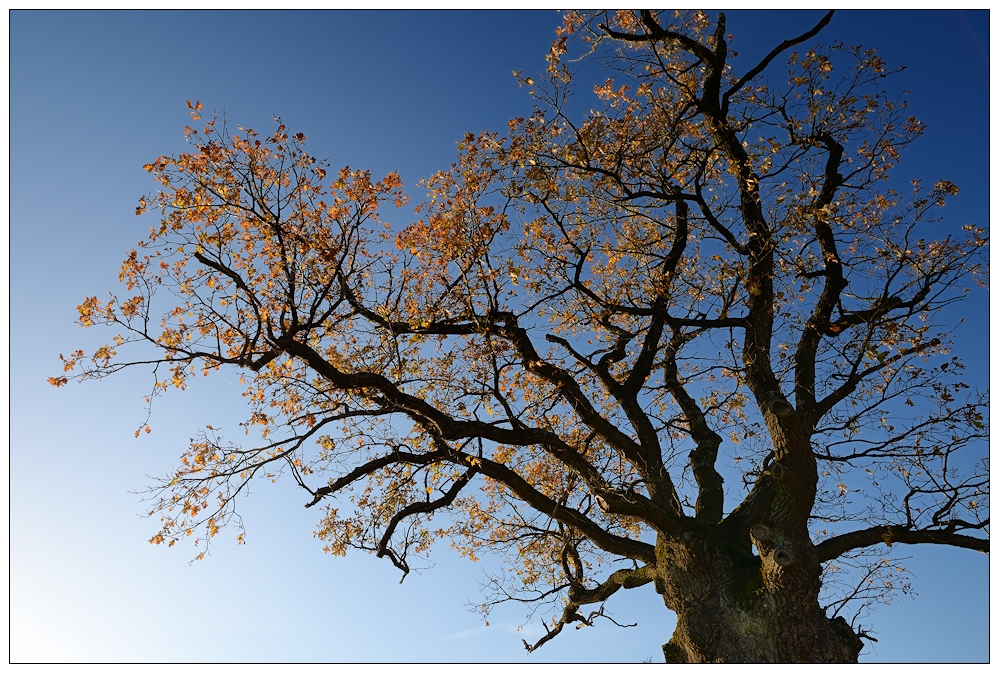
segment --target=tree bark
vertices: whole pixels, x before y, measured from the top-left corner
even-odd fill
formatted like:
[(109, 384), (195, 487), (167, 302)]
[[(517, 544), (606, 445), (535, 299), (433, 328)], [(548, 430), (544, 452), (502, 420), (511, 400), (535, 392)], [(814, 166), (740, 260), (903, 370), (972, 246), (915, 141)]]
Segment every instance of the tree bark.
[(731, 538), (718, 534), (718, 526), (705, 526), (697, 532), (686, 533), (684, 540), (661, 541), (657, 546), (659, 575), (654, 582), (667, 607), (678, 615), (677, 627), (670, 641), (662, 647), (667, 663), (733, 663), (856, 662), (863, 643), (841, 616), (830, 620), (818, 604), (821, 567), (807, 534), (799, 536), (762, 523), (752, 527), (751, 537), (759, 555), (754, 554), (750, 547), (733, 544)]

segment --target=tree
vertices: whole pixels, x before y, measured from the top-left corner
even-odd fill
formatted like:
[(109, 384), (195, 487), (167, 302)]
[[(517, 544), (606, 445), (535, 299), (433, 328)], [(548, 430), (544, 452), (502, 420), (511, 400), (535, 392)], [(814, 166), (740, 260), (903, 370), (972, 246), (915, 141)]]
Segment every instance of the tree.
[[(282, 126), (266, 138), (189, 104), (197, 128), (186, 129), (193, 151), (146, 165), (161, 185), (136, 211), (160, 210), (160, 223), (121, 266), (128, 298), (87, 298), (79, 308), (81, 325), (115, 325), (122, 333), (94, 353), (74, 352), (63, 363), (75, 379), (99, 378), (136, 365), (153, 367), (153, 397), (221, 367), (242, 368), (257, 442), (246, 448), (207, 425), (158, 487), (153, 509), (164, 525), (151, 542), (173, 544), (187, 536), (206, 544), (228, 524), (241, 533), (236, 498), (254, 478), (289, 474), (308, 494), (305, 507), (326, 506), (317, 531), (331, 554), (364, 548), (406, 572), (439, 539), (473, 558), (487, 551), (507, 557), (510, 572), (496, 577), (482, 609), (508, 599), (556, 606), (550, 632), (527, 649), (538, 648), (572, 623), (593, 624), (614, 592), (648, 585), (679, 621), (664, 651), (667, 661), (855, 661), (866, 634), (843, 606), (887, 599), (901, 572), (883, 550), (896, 544), (944, 544), (988, 552), (987, 398), (963, 384), (943, 312), (974, 281), (984, 282), (986, 231), (970, 225), (941, 237), (937, 211), (958, 188), (944, 180), (903, 197), (890, 187), (889, 171), (923, 127), (880, 87), (891, 72), (874, 51), (834, 46), (804, 50), (831, 19), (780, 45), (742, 75), (734, 68), (723, 14), (643, 12), (565, 16), (543, 83), (521, 75), (536, 103), (530, 117), (513, 120), (507, 134), (466, 135), (454, 166), (427, 179), (418, 221), (398, 231), (382, 221), (381, 209), (407, 203), (401, 179), (344, 168), (335, 175)], [(570, 109), (577, 82), (565, 56), (576, 47), (614, 76), (596, 88), (597, 106), (583, 114)], [(777, 59), (788, 62), (788, 77), (772, 76)]]

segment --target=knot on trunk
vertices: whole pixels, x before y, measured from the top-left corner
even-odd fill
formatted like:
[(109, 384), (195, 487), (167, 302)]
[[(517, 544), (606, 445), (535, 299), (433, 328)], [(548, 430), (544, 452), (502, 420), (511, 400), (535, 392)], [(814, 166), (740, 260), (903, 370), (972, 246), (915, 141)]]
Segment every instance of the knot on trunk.
[(752, 527), (750, 531), (751, 537), (758, 542), (767, 542), (772, 538), (773, 534), (772, 530), (767, 526), (763, 524), (757, 524)]
[(769, 556), (776, 565), (784, 567), (792, 563), (795, 555), (789, 550), (787, 539), (769, 526), (764, 524), (756, 524), (750, 530), (750, 534), (761, 556)]
[(774, 461), (766, 472), (775, 480), (779, 482), (787, 475), (788, 469), (779, 461)]

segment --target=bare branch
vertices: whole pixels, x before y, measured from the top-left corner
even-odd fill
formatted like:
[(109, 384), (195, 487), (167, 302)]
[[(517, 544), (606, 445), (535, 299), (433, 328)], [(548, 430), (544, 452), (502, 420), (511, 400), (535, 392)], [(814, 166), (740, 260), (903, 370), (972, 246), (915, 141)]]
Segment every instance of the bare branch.
[(585, 604), (601, 603), (622, 588), (630, 589), (653, 582), (655, 575), (648, 566), (632, 569), (623, 569), (614, 572), (603, 582), (593, 589), (586, 589), (580, 586), (570, 587), (562, 615), (555, 624), (555, 629), (547, 630), (547, 634), (533, 644), (522, 641), (528, 652), (534, 651), (559, 634), (566, 625), (577, 622), (583, 625), (592, 626), (592, 621), (595, 616), (604, 616), (603, 608), (585, 618), (578, 609)]
[[(816, 552), (820, 561), (827, 561), (835, 558), (850, 550), (880, 544), (933, 544), (946, 545), (976, 550), (985, 553), (989, 553), (989, 540), (960, 534), (948, 529), (931, 529), (915, 530), (896, 525), (880, 525), (830, 538), (816, 545)], [(987, 521), (983, 524), (974, 526), (974, 528), (986, 527)]]

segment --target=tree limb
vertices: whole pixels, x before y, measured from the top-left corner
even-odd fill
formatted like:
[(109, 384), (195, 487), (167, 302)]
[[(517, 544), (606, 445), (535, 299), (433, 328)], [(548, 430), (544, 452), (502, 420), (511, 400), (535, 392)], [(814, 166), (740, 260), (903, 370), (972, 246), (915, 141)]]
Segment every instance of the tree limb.
[(586, 589), (578, 585), (570, 587), (566, 604), (562, 614), (554, 629), (548, 630), (546, 634), (532, 645), (525, 640), (522, 641), (528, 652), (534, 651), (559, 634), (566, 625), (575, 622), (579, 622), (584, 625), (592, 625), (592, 619), (596, 616), (605, 616), (601, 609), (586, 618), (577, 611), (583, 605), (602, 602), (622, 588), (629, 589), (644, 585), (654, 580), (655, 576), (654, 570), (647, 565), (633, 569), (622, 569), (614, 572), (602, 583), (594, 589)]
[(436, 500), (425, 502), (415, 502), (405, 507), (393, 515), (382, 536), (375, 555), (380, 558), (387, 555), (396, 567), (403, 571), (400, 583), (404, 580), (409, 571), (409, 567), (405, 560), (405, 554), (399, 556), (389, 545), (392, 536), (399, 523), (409, 516), (422, 513), (428, 514), (450, 506), (454, 501), (458, 494), (477, 472), (474, 465), (458, 478), (444, 496)]
[(850, 550), (884, 543), (890, 545), (895, 543), (912, 544), (937, 544), (953, 546), (989, 553), (989, 540), (960, 534), (946, 530), (915, 530), (896, 525), (881, 525), (832, 537), (816, 545), (815, 550), (820, 562), (832, 560)]
[(798, 37), (786, 40), (776, 47), (758, 64), (744, 75), (738, 82), (724, 93), (722, 105), (722, 115), (727, 114), (730, 98), (744, 86), (762, 73), (765, 68), (779, 55), (784, 51), (805, 41), (817, 35), (829, 22), (836, 10), (830, 10), (819, 22), (814, 28)]
[(612, 30), (605, 24), (598, 24), (598, 27), (613, 39), (634, 43), (645, 42), (662, 42), (682, 49), (702, 60), (710, 60), (713, 56), (712, 52), (705, 47), (689, 37), (682, 34), (663, 29), (656, 21), (649, 10), (642, 10), (642, 21), (648, 33), (644, 34), (633, 34)]

